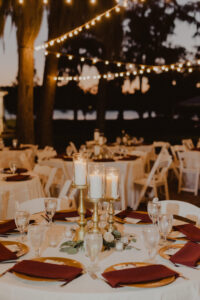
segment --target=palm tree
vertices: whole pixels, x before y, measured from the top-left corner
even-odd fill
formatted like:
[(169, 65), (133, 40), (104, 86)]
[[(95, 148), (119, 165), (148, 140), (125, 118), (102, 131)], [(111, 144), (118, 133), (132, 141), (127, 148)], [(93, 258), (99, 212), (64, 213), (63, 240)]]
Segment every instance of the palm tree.
[(17, 29), (18, 57), (18, 78), (19, 82), (18, 89), (18, 98), (17, 121), (17, 135), (20, 141), (24, 143), (34, 143), (34, 125), (33, 102), (33, 91), (34, 83), (33, 85), (34, 69), (34, 42), (38, 34), (41, 24), (43, 13), (43, 2), (40, 0), (34, 0), (24, 1), (24, 5), (20, 5), (16, 0), (4, 0), (0, 2), (0, 34), (2, 35), (6, 18), (4, 17), (9, 13), (12, 17), (13, 22)]

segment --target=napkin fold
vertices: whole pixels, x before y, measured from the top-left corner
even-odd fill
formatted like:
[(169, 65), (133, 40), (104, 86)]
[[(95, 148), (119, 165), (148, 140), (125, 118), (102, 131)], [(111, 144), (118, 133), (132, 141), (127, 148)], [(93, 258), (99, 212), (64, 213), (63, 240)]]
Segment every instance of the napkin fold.
[(187, 238), (188, 239), (195, 242), (200, 242), (200, 229), (195, 226), (192, 224), (186, 224), (182, 225), (174, 226), (175, 230), (179, 231), (184, 234)]
[[(65, 220), (66, 218), (70, 218), (79, 217), (78, 211), (69, 211), (67, 212), (56, 212), (53, 218), (55, 220)], [(87, 218), (92, 216), (92, 213), (88, 210), (87, 209), (85, 216)]]
[(14, 220), (13, 219), (8, 221), (7, 221), (3, 223), (0, 223), (0, 234), (3, 234), (13, 230), (16, 229), (16, 225)]
[(132, 161), (137, 159), (139, 157), (135, 155), (130, 155), (119, 159), (117, 160), (121, 161)]
[(186, 243), (182, 248), (173, 255), (170, 257), (170, 261), (174, 263), (182, 264), (187, 266), (194, 267), (200, 259), (200, 244), (195, 243), (190, 241), (191, 242)]
[(121, 213), (116, 214), (116, 216), (122, 219), (125, 219), (126, 217), (131, 218), (138, 219), (142, 220), (138, 223), (142, 222), (147, 223), (152, 223), (152, 222), (148, 214), (141, 212), (134, 211), (129, 209), (127, 209), (120, 212)]
[[(28, 171), (26, 168), (17, 168), (16, 172), (14, 173), (24, 173)], [(11, 170), (9, 169), (11, 168), (4, 168), (3, 171), (3, 173), (7, 174), (5, 173), (12, 174)]]
[(169, 277), (173, 276), (178, 277), (179, 275), (178, 273), (170, 269), (163, 265), (149, 265), (147, 266), (146, 266), (131, 268), (120, 270), (105, 272), (102, 275), (112, 287), (118, 287), (121, 285), (126, 284), (143, 283), (147, 283), (152, 281), (159, 280)]
[(31, 179), (31, 176), (30, 175), (26, 175), (18, 174), (19, 175), (15, 175), (7, 177), (6, 176), (6, 181), (23, 181)]
[(23, 274), (30, 276), (44, 278), (51, 279), (55, 279), (59, 281), (64, 281), (69, 282), (71, 281), (82, 274), (83, 270), (82, 268), (81, 268), (65, 265), (54, 264), (30, 260), (23, 260), (10, 269), (9, 272), (15, 272)]
[(110, 158), (104, 158), (100, 159), (93, 159), (94, 162), (114, 162), (114, 159)]
[(0, 244), (0, 262), (10, 260), (17, 259), (17, 255), (13, 252), (11, 251), (1, 243)]

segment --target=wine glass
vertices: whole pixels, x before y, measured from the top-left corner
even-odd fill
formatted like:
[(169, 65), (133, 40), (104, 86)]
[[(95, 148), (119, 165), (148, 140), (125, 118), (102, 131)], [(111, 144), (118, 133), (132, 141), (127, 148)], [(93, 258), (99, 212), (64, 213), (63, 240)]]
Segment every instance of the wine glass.
[(57, 208), (57, 199), (55, 198), (45, 198), (44, 201), (45, 211), (46, 215), (48, 218), (50, 224), (52, 224), (52, 220)]
[(14, 139), (13, 138), (12, 143), (13, 148), (17, 148), (18, 144), (18, 140), (16, 139)]
[(29, 221), (29, 216), (30, 216), (28, 212), (24, 211), (16, 211), (15, 216), (15, 223), (21, 235), (20, 241), (21, 240), (23, 242), (25, 241), (25, 237), (24, 234), (28, 225)]
[(158, 243), (159, 243), (160, 237), (159, 232), (157, 226), (153, 225), (147, 227), (142, 231), (143, 239), (144, 244), (148, 251), (149, 261), (149, 262), (153, 262), (154, 259), (156, 255)]
[(40, 256), (40, 251), (44, 238), (44, 234), (45, 236), (46, 229), (45, 225), (39, 224), (30, 224), (28, 227), (28, 237), (30, 241), (31, 245), (33, 248), (35, 252), (35, 256), (38, 257)]
[(171, 232), (173, 223), (173, 215), (169, 214), (161, 214), (158, 219), (158, 228), (161, 236), (164, 240), (165, 241), (161, 244), (166, 244), (167, 242), (166, 240), (169, 233)]
[(17, 169), (17, 163), (13, 161), (12, 160), (9, 164), (9, 167), (12, 174), (15, 174)]
[(147, 205), (147, 209), (149, 216), (151, 219), (154, 225), (155, 224), (157, 224), (155, 223), (159, 220), (158, 219), (160, 212), (160, 206), (159, 202), (157, 202), (149, 201)]
[(89, 267), (88, 268), (88, 272), (95, 273), (99, 270), (99, 268), (97, 262), (100, 251), (101, 252), (103, 244), (103, 241), (102, 234), (97, 232), (98, 233), (88, 232), (85, 237), (85, 242), (86, 252), (88, 255), (90, 259), (91, 263)]

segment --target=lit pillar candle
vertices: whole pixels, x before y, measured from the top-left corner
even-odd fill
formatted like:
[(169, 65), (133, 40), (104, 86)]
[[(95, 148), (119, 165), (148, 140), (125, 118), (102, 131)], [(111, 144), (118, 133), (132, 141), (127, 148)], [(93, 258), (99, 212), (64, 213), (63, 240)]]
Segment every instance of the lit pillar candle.
[(91, 199), (99, 199), (103, 197), (103, 179), (101, 175), (102, 174), (91, 174), (93, 175), (89, 175), (90, 185), (90, 195)]
[(119, 173), (117, 169), (113, 168), (108, 168), (106, 171), (106, 198), (111, 199), (117, 199), (119, 196)]
[(95, 145), (94, 148), (94, 152), (95, 156), (101, 155), (100, 154), (100, 146), (99, 145)]
[(97, 143), (98, 142), (100, 133), (98, 129), (95, 129), (94, 134), (94, 139)]
[(85, 157), (81, 157), (80, 153), (76, 153), (76, 155), (74, 155), (74, 184), (77, 185), (86, 185), (87, 181), (86, 179), (87, 177), (87, 161), (83, 158)]

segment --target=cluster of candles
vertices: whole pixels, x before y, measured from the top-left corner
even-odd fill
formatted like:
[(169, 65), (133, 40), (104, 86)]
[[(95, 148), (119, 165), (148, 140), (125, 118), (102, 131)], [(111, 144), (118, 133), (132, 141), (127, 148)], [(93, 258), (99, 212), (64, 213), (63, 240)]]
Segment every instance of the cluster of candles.
[(76, 153), (73, 160), (74, 164), (74, 184), (77, 186), (83, 186), (88, 185), (88, 198), (96, 200), (97, 199), (104, 199), (102, 198), (111, 199), (119, 199), (119, 173), (118, 169), (111, 167), (105, 169), (104, 164), (94, 163), (87, 164), (87, 160), (81, 153)]

